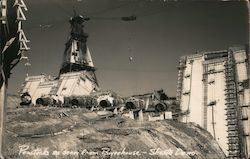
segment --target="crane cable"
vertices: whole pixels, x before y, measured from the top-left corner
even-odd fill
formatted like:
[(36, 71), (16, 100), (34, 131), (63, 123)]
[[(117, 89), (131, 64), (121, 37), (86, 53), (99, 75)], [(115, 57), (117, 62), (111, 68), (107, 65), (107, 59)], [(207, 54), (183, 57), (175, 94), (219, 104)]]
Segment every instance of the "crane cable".
[[(143, 1), (139, 1), (135, 2), (131, 2), (123, 4), (118, 5), (113, 7), (111, 7), (95, 12), (88, 14), (84, 13), (83, 15), (86, 15), (92, 19), (103, 20), (117, 20), (122, 18), (120, 17), (96, 17), (96, 15), (99, 15), (108, 12), (112, 10), (112, 11), (117, 9), (131, 5), (136, 6), (135, 4), (142, 2)], [(57, 8), (61, 10), (64, 14), (68, 15), (69, 17), (58, 20), (54, 20), (49, 22), (47, 22), (43, 25), (41, 24), (38, 26), (46, 28), (48, 25), (48, 27), (52, 26), (48, 24), (50, 24), (55, 25), (53, 24), (58, 24), (67, 22), (68, 18), (72, 16), (72, 14), (64, 8), (62, 7), (58, 1), (54, 1), (52, 0), (52, 1)], [(140, 18), (157, 14), (161, 13), (163, 12), (162, 8), (163, 10), (162, 6), (154, 9), (152, 9), (150, 10), (145, 13), (141, 14), (138, 14), (137, 17), (141, 17)], [(36, 27), (32, 27), (32, 28), (36, 28), (37, 26)], [(80, 12), (79, 14), (81, 14)], [(73, 7), (74, 9), (74, 6)]]

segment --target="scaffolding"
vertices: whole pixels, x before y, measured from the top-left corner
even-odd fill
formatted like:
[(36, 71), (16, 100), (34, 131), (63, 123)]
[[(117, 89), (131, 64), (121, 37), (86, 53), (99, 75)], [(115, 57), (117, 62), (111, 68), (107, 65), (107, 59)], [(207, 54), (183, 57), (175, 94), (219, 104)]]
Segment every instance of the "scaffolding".
[[(180, 61), (178, 77), (177, 98), (180, 103), (181, 110), (184, 111), (182, 121), (185, 122), (185, 117), (191, 121), (193, 120), (193, 111), (200, 111), (201, 115), (201, 121), (192, 121), (202, 125), (203, 128), (208, 130), (216, 139), (228, 158), (243, 158), (247, 156), (248, 148), (248, 143), (249, 131), (247, 127), (249, 118), (246, 111), (248, 111), (249, 104), (249, 95), (246, 93), (250, 93), (249, 86), (249, 76), (247, 80), (244, 71), (249, 70), (249, 66), (244, 63), (248, 60), (242, 59), (245, 57), (242, 51), (238, 51), (238, 49), (230, 49), (221, 52), (217, 52), (210, 54), (210, 52), (206, 52), (202, 54), (182, 57)], [(203, 72), (202, 81), (202, 86), (196, 87), (194, 90), (191, 89), (192, 83), (192, 61), (196, 61), (197, 57), (199, 57), (202, 56), (202, 70), (198, 69), (199, 73)], [(193, 109), (189, 110), (190, 101), (190, 97), (195, 97), (193, 91), (195, 90), (202, 92), (202, 100), (198, 109)], [(219, 133), (215, 134), (216, 131), (224, 131)], [(215, 92), (213, 91), (220, 91), (221, 92)], [(221, 130), (216, 129), (221, 128)]]
[(207, 88), (208, 90), (207, 86), (208, 87), (207, 85), (208, 81), (208, 77), (206, 73), (207, 71), (207, 66), (208, 68), (207, 64), (203, 64), (203, 80), (202, 78), (203, 84), (204, 97), (203, 102), (203, 113), (204, 117), (203, 118), (204, 122), (203, 125), (204, 129), (207, 129)]
[(233, 58), (233, 54), (230, 50), (228, 53), (228, 58), (225, 65), (225, 78), (226, 86), (225, 93), (226, 99), (225, 97), (227, 109), (226, 107), (226, 113), (227, 119), (226, 117), (228, 128), (227, 126), (228, 138), (228, 149), (229, 155), (228, 153), (228, 158), (240, 158), (241, 156), (240, 142), (239, 131), (238, 119), (237, 100), (237, 90), (235, 80), (235, 70), (234, 66), (235, 66)]
[(178, 71), (177, 90), (177, 94), (176, 99), (179, 103), (180, 102), (182, 94), (182, 90), (183, 80), (184, 69), (186, 68), (185, 64), (186, 60), (186, 57), (182, 57), (179, 62)]

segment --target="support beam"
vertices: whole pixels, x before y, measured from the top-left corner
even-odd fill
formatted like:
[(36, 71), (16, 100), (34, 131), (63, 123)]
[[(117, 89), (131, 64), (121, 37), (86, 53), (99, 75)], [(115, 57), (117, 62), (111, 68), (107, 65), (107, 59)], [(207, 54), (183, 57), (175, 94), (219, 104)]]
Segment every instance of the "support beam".
[[(248, 70), (247, 68), (248, 72), (248, 78), (250, 84), (250, 2), (248, 1), (247, 0), (248, 10)], [(246, 147), (247, 151), (246, 158), (250, 158), (250, 137), (247, 137), (247, 142), (246, 140), (247, 145), (247, 149)], [(250, 111), (249, 109), (250, 109), (248, 106), (248, 114)], [(248, 130), (250, 131), (249, 129), (250, 129), (248, 126)], [(248, 120), (250, 120), (249, 118)]]
[(0, 159), (4, 159), (4, 153), (5, 137), (5, 130), (4, 132), (5, 124), (5, 120), (6, 108), (6, 104), (7, 98), (6, 93), (7, 87), (5, 83), (3, 83), (2, 87), (1, 85), (0, 94)]

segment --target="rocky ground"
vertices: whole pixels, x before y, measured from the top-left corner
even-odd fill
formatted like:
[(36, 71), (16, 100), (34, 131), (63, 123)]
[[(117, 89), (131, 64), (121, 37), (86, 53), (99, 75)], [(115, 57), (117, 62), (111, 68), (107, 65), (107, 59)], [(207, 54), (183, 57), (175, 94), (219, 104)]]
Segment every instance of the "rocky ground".
[(61, 159), (110, 158), (139, 158), (143, 159), (147, 158), (151, 159), (166, 158), (226, 158), (221, 150), (208, 132), (193, 124), (186, 124), (171, 120), (157, 121), (153, 122), (145, 121), (135, 121), (127, 118), (121, 115), (107, 116), (100, 116), (96, 113), (84, 108), (77, 108), (73, 109), (69, 108), (40, 107), (20, 108), (16, 108), (18, 101), (17, 97), (12, 96), (8, 98), (7, 124), (6, 145), (5, 150), (7, 158), (28, 159), (37, 158), (52, 159), (56, 158)]

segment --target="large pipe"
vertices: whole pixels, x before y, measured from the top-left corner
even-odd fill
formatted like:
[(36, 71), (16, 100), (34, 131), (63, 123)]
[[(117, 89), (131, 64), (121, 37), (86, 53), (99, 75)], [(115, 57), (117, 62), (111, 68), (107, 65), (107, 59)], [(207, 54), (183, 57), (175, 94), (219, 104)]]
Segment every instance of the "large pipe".
[(158, 112), (163, 112), (167, 110), (168, 110), (168, 106), (164, 103), (157, 103), (155, 106), (155, 111)]
[(21, 101), (20, 105), (30, 105), (32, 101), (32, 99), (29, 93), (25, 92), (27, 93), (23, 93), (21, 96)]
[(63, 107), (70, 107), (71, 103), (71, 97), (64, 97), (64, 100)]
[(137, 104), (133, 101), (129, 101), (125, 103), (126, 110), (127, 109), (136, 109), (137, 105), (136, 107)]
[(113, 100), (113, 106), (118, 106), (124, 103), (124, 100), (120, 98), (117, 98)]
[(83, 107), (87, 105), (88, 105), (89, 102), (87, 101), (89, 100), (83, 97), (82, 98), (80, 97), (74, 97), (76, 98), (72, 98), (70, 103), (72, 106), (76, 106)]
[(88, 96), (78, 96), (74, 97), (71, 97), (69, 104), (73, 106), (74, 105), (79, 107), (83, 107), (90, 108), (93, 106), (95, 106), (97, 103), (96, 99), (94, 97)]
[(125, 108), (128, 109), (137, 109), (135, 108), (144, 109), (145, 107), (145, 101), (141, 99), (133, 98), (129, 98), (125, 103)]
[(36, 101), (36, 105), (44, 105), (44, 102), (42, 98), (37, 98)]
[(119, 98), (116, 98), (108, 96), (106, 98), (102, 97), (101, 100), (99, 97), (100, 102), (99, 100), (99, 105), (103, 108), (109, 107), (112, 106), (118, 106), (124, 103), (123, 99)]
[(109, 100), (105, 99), (107, 100), (101, 100), (99, 103), (99, 105), (103, 108), (109, 107), (113, 105), (112, 104)]
[(55, 105), (56, 104), (56, 100), (52, 99), (54, 98), (48, 97), (41, 97), (37, 99), (36, 102), (37, 105), (44, 105), (42, 106)]
[(78, 106), (79, 104), (79, 103), (78, 99), (72, 99), (71, 102), (72, 105), (74, 105)]

